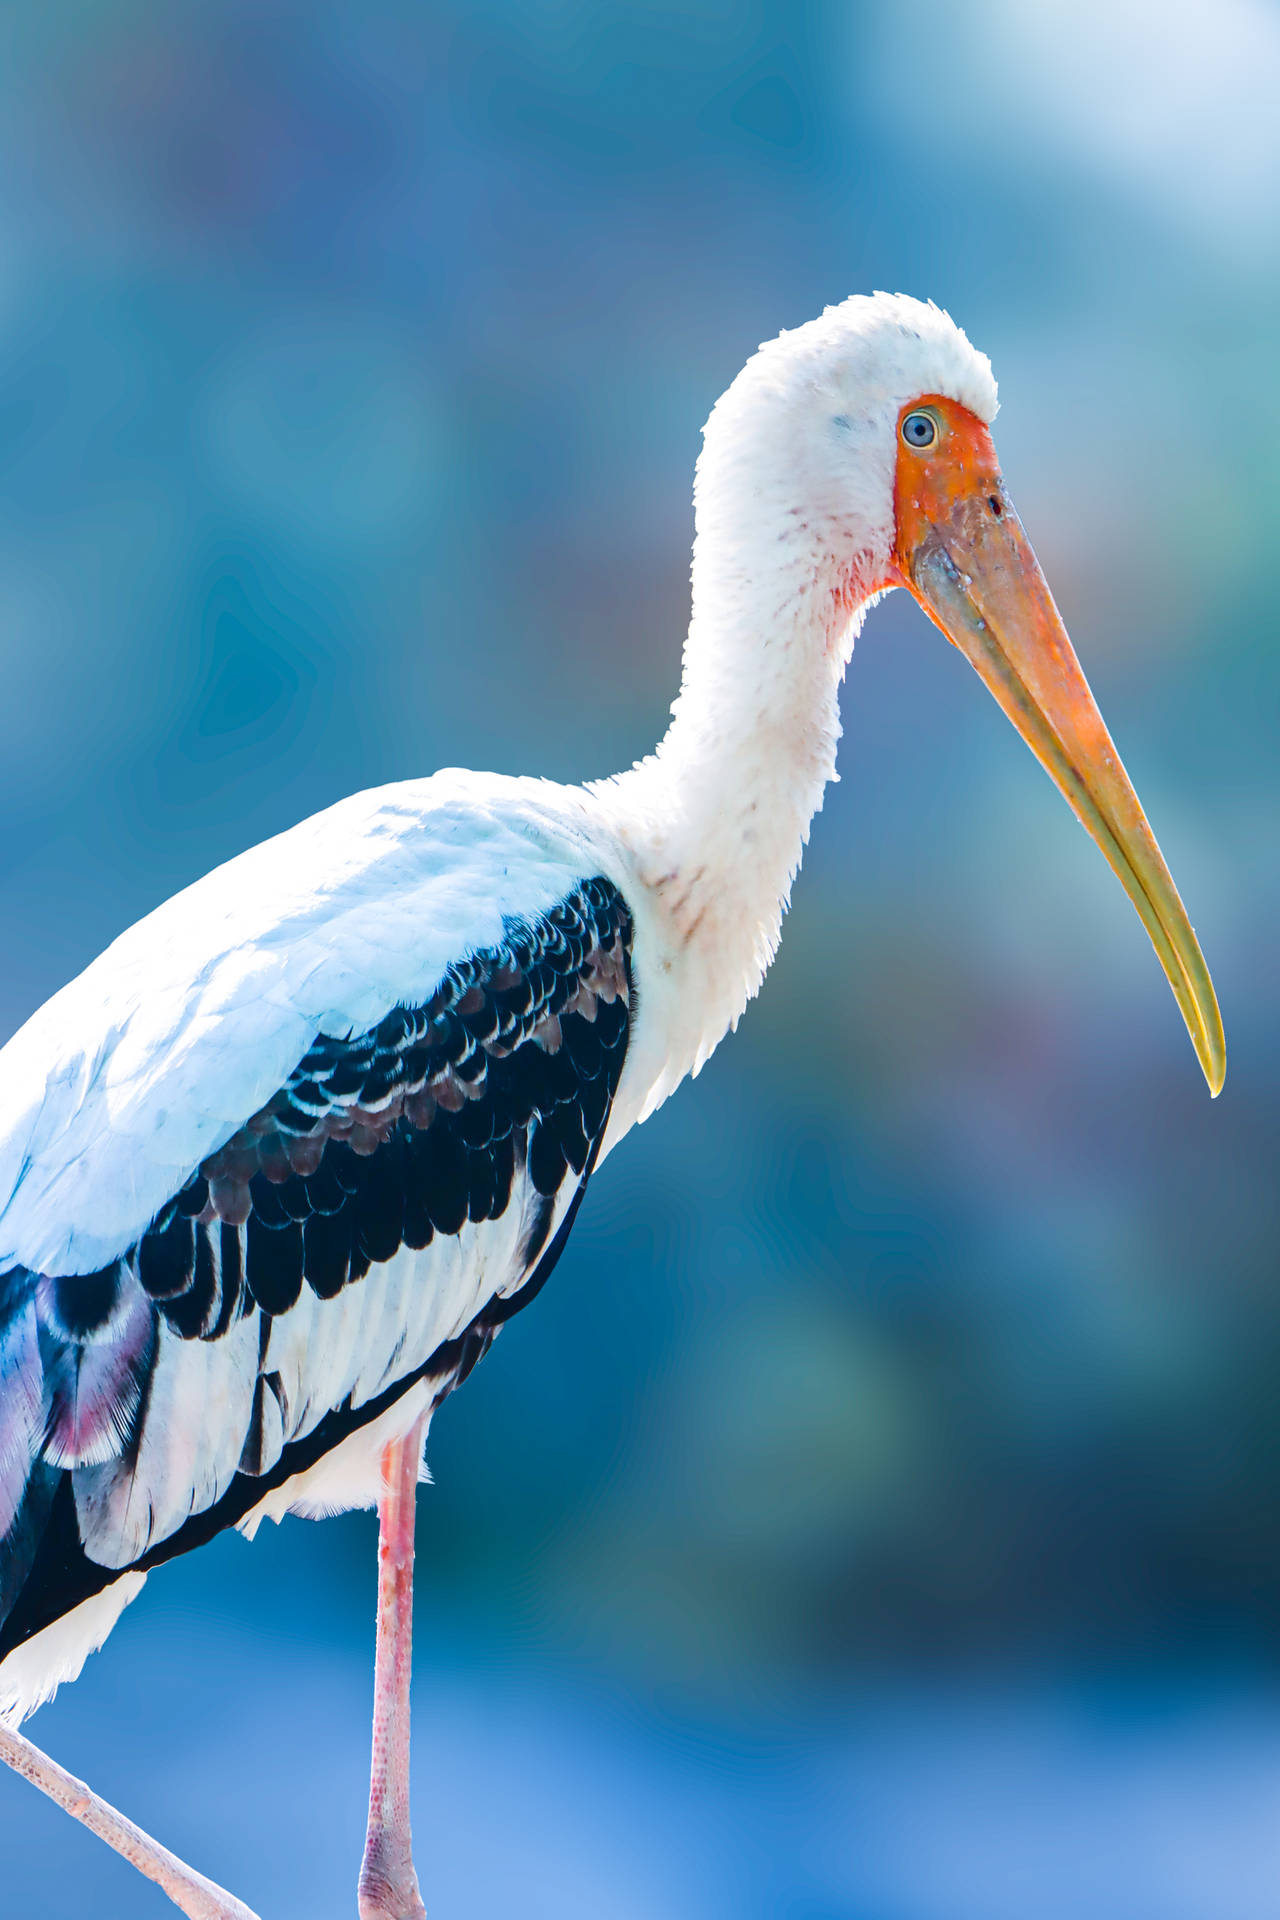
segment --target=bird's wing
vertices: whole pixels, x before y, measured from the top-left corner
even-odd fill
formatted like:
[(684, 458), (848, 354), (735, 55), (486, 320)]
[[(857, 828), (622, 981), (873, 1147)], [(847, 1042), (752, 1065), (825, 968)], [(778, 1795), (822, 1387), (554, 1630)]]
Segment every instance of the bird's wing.
[(198, 1165), (274, 1095), (318, 1033), (347, 1036), (369, 1031), (395, 1005), (422, 1005), (451, 964), (502, 939), (505, 919), (544, 912), (581, 877), (611, 869), (579, 813), (575, 792), (534, 782), (452, 773), (356, 795), (218, 868), (131, 927), (79, 976), (48, 1001), (0, 1052), (0, 1273), (13, 1264), (60, 1276), (96, 1271), (132, 1244)]
[[(318, 1020), (299, 1044), (296, 1007), (279, 994), (291, 1058), (264, 1093), (259, 1063), (246, 1060), (238, 1126), (218, 1122), (208, 1144), (196, 1114), (152, 1130), (173, 1160), (172, 1134), (199, 1142), (145, 1224), (90, 1274), (22, 1260), (0, 1275), (0, 1655), (129, 1568), (143, 1568), (235, 1521), (421, 1377), (450, 1383), (476, 1359), (516, 1300), (545, 1274), (598, 1151), (625, 1056), (630, 1014), (630, 911), (608, 878), (582, 873), (548, 901), (545, 873), (535, 911), (497, 910), (494, 938), (463, 943), (422, 993), (382, 992), (379, 1016), (362, 1028)], [(190, 1087), (190, 1048), (175, 1047), (173, 1073), (152, 1061), (147, 1084), (159, 1104)], [(235, 1006), (206, 1021), (191, 1044), (221, 1062), (239, 1031)], [(72, 1138), (82, 1137), (84, 1095), (68, 1105)], [(302, 973), (325, 945), (315, 928)]]

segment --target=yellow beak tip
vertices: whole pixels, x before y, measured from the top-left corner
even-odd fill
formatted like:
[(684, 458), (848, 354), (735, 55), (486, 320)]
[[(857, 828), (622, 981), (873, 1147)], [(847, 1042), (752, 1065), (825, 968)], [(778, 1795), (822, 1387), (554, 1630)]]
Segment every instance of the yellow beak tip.
[(1197, 1051), (1211, 1097), (1215, 1099), (1223, 1092), (1226, 1074), (1226, 1059), (1225, 1040), (1219, 1025), (1217, 1034), (1210, 1033), (1204, 1037), (1203, 1043), (1197, 1040)]

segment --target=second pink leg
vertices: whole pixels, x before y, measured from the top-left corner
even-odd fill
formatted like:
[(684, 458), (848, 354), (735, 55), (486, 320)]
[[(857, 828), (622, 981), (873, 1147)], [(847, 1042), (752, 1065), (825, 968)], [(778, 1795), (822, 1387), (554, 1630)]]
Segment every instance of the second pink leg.
[(425, 1412), (403, 1439), (388, 1446), (382, 1455), (382, 1490), (379, 1506), (379, 1568), (372, 1767), (368, 1825), (358, 1893), (359, 1920), (426, 1920), (412, 1853), (409, 1798), (410, 1705), (415, 1501), (427, 1416)]

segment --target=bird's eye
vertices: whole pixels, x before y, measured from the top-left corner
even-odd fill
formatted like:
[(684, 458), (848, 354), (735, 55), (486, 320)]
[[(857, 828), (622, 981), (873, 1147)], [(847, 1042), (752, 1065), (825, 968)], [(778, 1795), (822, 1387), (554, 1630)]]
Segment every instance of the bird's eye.
[(924, 411), (913, 411), (905, 416), (902, 423), (901, 431), (904, 442), (917, 451), (933, 445), (937, 437), (937, 424), (932, 414)]

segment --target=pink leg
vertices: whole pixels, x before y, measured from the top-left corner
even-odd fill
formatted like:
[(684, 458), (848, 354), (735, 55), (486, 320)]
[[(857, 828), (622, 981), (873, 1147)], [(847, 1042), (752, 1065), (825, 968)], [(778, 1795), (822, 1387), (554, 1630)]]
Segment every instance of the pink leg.
[(15, 1730), (0, 1724), (0, 1758), (113, 1848), (136, 1869), (156, 1883), (190, 1920), (258, 1920), (247, 1906), (188, 1867)]
[(427, 1417), (425, 1412), (402, 1440), (389, 1444), (382, 1455), (382, 1490), (379, 1506), (379, 1570), (372, 1767), (368, 1826), (358, 1894), (360, 1920), (426, 1920), (412, 1855), (409, 1798), (410, 1703), (415, 1498)]

